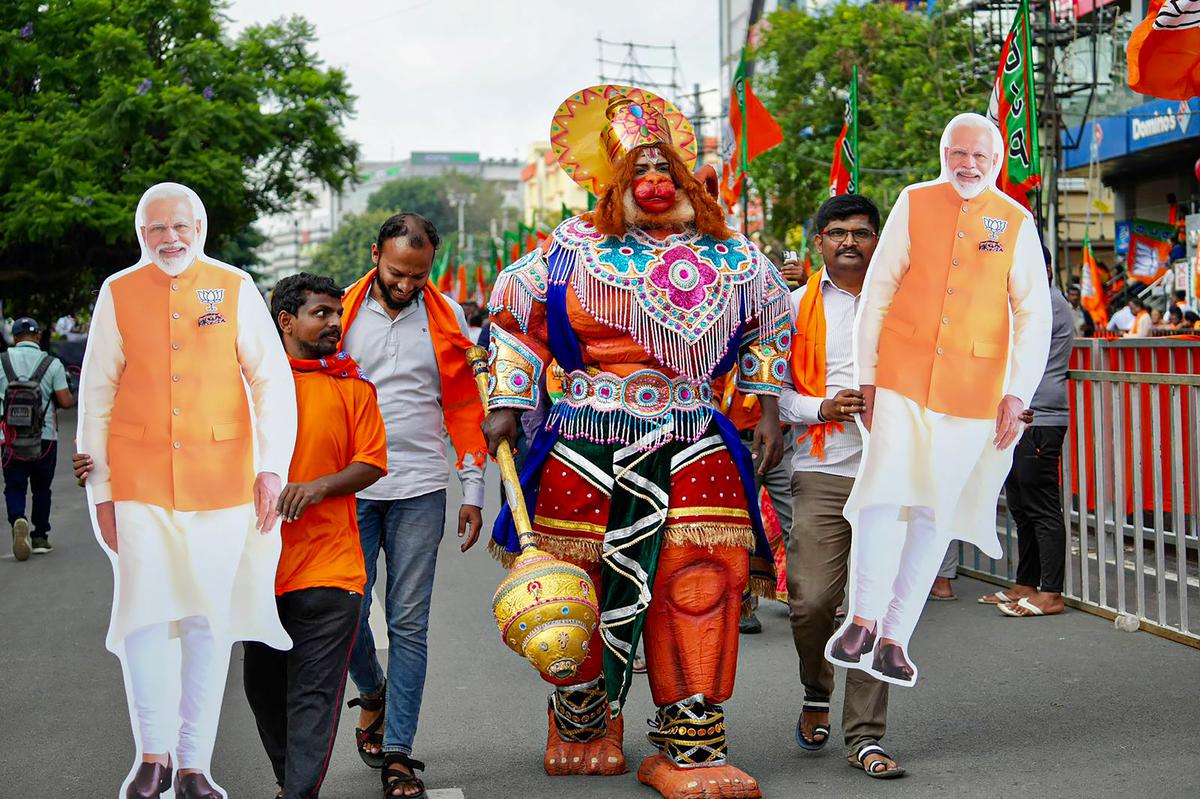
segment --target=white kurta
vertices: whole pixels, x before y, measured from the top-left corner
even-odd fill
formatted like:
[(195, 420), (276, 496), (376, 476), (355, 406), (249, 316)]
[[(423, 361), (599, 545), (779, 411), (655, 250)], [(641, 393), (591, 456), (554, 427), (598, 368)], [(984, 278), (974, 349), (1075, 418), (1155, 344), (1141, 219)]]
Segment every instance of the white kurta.
[[(998, 495), (1011, 466), (1013, 447), (998, 451), (993, 443), (996, 429), (995, 419), (966, 419), (930, 411), (908, 398), (883, 388), (877, 390), (871, 434), (866, 437), (861, 471), (845, 507), (845, 515), (854, 525), (859, 511), (871, 505), (925, 506), (933, 508), (938, 532), (973, 543), (991, 558), (1002, 554), (996, 535), (995, 514)], [(1017, 237), (1008, 284), (1012, 334), (1004, 394), (1016, 396), (1027, 408), (1044, 371), (1048, 354), (1052, 319), (1045, 263), (1033, 219), (1027, 215)], [(904, 191), (893, 208), (876, 249), (864, 289), (855, 332), (856, 362), (859, 385), (874, 385), (881, 325), (909, 265), (909, 194)]]
[[(278, 525), (265, 536), (254, 530), (255, 516), (253, 504), (208, 511), (182, 512), (125, 500), (115, 504), (119, 553), (113, 558), (116, 581), (107, 645), (115, 653), (128, 633), (153, 623), (174, 622), (189, 616), (205, 616), (219, 640), (258, 640), (277, 648), (288, 649), (292, 643), (279, 622), (274, 596), (274, 576), (281, 546)], [(237, 355), (252, 407), (256, 438), (256, 472), (273, 472), (285, 485), (296, 434), (295, 387), (281, 341), (264, 302), (248, 275), (237, 270), (245, 280), (238, 294)], [(95, 307), (81, 381), (78, 451), (91, 455), (95, 466), (87, 484), (91, 506), (112, 500), (107, 450), (109, 419), (125, 363), (124, 347), (117, 324), (110, 283), (129, 270), (110, 277), (102, 287)]]

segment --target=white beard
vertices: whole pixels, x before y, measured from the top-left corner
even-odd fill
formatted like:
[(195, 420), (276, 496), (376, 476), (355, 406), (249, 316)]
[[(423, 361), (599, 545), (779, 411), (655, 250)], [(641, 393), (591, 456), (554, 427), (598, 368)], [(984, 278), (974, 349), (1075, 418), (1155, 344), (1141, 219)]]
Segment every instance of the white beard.
[(169, 259), (161, 256), (156, 252), (152, 255), (152, 262), (168, 275), (172, 277), (176, 277), (184, 272), (196, 259), (194, 248), (189, 246), (181, 255)]
[(665, 212), (654, 214), (646, 212), (637, 205), (630, 188), (626, 190), (623, 199), (623, 212), (626, 225), (646, 229), (660, 229), (681, 230), (695, 221), (695, 210), (686, 191), (680, 190), (677, 194), (676, 204)]
[(959, 182), (952, 173), (949, 180), (959, 194), (965, 200), (969, 200), (981, 194), (988, 188), (988, 184), (986, 180), (981, 178), (978, 183), (973, 186), (968, 186)]

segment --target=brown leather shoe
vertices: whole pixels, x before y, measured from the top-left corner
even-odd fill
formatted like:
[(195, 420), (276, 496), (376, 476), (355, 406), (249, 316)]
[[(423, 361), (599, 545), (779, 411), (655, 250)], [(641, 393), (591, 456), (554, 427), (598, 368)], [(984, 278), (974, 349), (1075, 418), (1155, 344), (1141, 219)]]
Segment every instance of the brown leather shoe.
[(843, 634), (833, 644), (830, 651), (831, 657), (836, 660), (853, 665), (857, 665), (863, 656), (871, 651), (875, 644), (876, 634), (865, 627), (852, 622)]
[(172, 782), (172, 767), (168, 756), (168, 764), (151, 763), (143, 762), (138, 769), (126, 792), (126, 799), (159, 799), (162, 793), (170, 789)]
[(914, 678), (915, 670), (907, 660), (901, 647), (895, 644), (884, 644), (876, 651), (873, 662), (873, 669), (887, 677), (907, 682), (911, 682)]
[(176, 775), (174, 785), (176, 799), (226, 799), (224, 795), (211, 785), (204, 774), (200, 772), (193, 772), (185, 775)]

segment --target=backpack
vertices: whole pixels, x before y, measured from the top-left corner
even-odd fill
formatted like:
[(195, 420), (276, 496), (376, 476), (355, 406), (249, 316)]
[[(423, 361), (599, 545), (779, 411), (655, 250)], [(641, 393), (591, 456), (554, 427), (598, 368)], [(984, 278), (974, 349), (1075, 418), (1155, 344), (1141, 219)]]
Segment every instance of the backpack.
[(14, 371), (9, 352), (0, 353), (0, 360), (8, 383), (3, 397), (4, 408), (3, 425), (5, 429), (4, 443), (15, 458), (22, 460), (33, 460), (42, 456), (42, 432), (46, 413), (49, 408), (50, 398), (42, 399), (41, 381), (54, 360), (51, 355), (45, 354), (31, 375), (26, 379), (19, 379)]

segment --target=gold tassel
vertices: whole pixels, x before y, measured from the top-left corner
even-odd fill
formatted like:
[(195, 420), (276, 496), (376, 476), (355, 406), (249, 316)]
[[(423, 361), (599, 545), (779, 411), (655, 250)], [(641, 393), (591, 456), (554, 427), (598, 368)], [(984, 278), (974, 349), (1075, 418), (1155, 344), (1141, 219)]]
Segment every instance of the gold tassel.
[(669, 525), (667, 529), (667, 545), (684, 546), (690, 545), (709, 548), (718, 546), (741, 547), (753, 551), (755, 546), (754, 530), (747, 524), (684, 523)]

